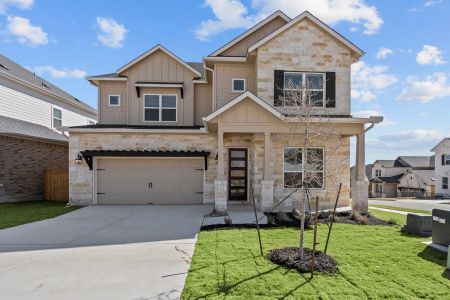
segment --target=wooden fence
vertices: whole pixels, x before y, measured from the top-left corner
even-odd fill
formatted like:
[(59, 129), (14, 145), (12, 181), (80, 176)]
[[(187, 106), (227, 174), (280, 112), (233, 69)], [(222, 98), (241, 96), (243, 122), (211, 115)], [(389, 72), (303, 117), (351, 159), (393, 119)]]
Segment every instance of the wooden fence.
[(46, 170), (45, 179), (45, 200), (50, 201), (63, 201), (67, 202), (69, 199), (69, 192), (68, 187), (69, 183), (68, 178), (68, 170)]

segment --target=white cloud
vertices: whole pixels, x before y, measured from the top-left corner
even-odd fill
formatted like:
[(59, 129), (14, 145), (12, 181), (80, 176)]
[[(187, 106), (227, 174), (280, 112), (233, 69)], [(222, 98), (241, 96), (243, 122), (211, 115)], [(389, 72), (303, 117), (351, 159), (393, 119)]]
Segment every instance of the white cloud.
[(402, 90), (401, 94), (397, 98), (397, 100), (402, 101), (419, 101), (423, 103), (426, 103), (431, 101), (437, 99), (450, 96), (450, 84), (447, 75), (443, 73), (435, 73), (431, 75), (424, 78), (410, 77), (407, 79), (407, 83), (406, 87)]
[(424, 6), (427, 7), (437, 4), (441, 3), (443, 1), (441, 0), (425, 0)]
[(124, 25), (118, 23), (113, 19), (109, 18), (97, 17), (97, 25), (100, 31), (97, 35), (98, 40), (104, 45), (111, 48), (118, 48), (122, 47), (126, 34), (128, 31)]
[[(372, 116), (383, 116), (383, 114), (381, 111), (377, 110), (360, 110), (362, 111), (357, 111), (352, 113), (353, 116), (355, 117), (364, 118), (368, 118)], [(388, 126), (395, 124), (395, 122), (386, 117), (384, 117), (383, 121), (379, 126), (387, 127)]]
[(41, 75), (45, 75), (43, 74), (48, 73), (51, 77), (56, 78), (73, 78), (80, 79), (86, 77), (87, 73), (83, 70), (77, 69), (67, 69), (69, 68), (58, 69), (54, 67), (50, 66), (38, 66), (33, 69), (36, 74)]
[(381, 135), (375, 138), (371, 139), (370, 144), (373, 146), (379, 146), (384, 149), (406, 149), (421, 148), (425, 145), (431, 145), (426, 147), (429, 151), (434, 143), (440, 141), (446, 135), (437, 130), (415, 129), (411, 129), (413, 130), (408, 130), (396, 132), (392, 132), (384, 135)]
[(353, 64), (351, 69), (352, 75), (352, 89), (351, 94), (353, 99), (356, 99), (364, 103), (368, 103), (374, 101), (376, 98), (375, 91), (384, 89), (394, 84), (398, 81), (397, 77), (389, 73), (388, 74), (389, 67), (382, 65), (376, 65), (372, 66), (368, 65), (363, 61), (358, 62)]
[(380, 48), (376, 55), (376, 58), (379, 59), (384, 59), (388, 57), (389, 55), (393, 55), (393, 51), (391, 49), (387, 48)]
[(47, 44), (49, 40), (48, 41), (47, 33), (43, 31), (41, 27), (31, 24), (30, 20), (25, 18), (14, 16), (8, 16), (7, 19), (7, 33), (10, 35), (15, 36), (20, 43), (29, 45), (30, 46), (36, 46), (43, 45)]
[(5, 14), (9, 7), (16, 7), (20, 9), (27, 9), (31, 8), (34, 3), (34, 0), (0, 0), (0, 14)]
[(422, 51), (421, 51), (417, 54), (416, 59), (417, 63), (421, 64), (422, 65), (431, 65), (429, 64), (437, 65), (444, 64), (445, 62), (441, 52), (437, 47), (429, 45), (424, 45)]
[[(249, 14), (247, 9), (241, 0), (205, 0), (205, 6), (211, 7), (216, 18), (201, 22), (199, 26), (195, 31), (196, 37), (201, 40), (207, 40), (214, 35), (229, 29), (236, 29), (247, 28), (278, 10), (285, 12), (291, 17), (294, 17), (306, 10), (307, 10), (328, 24), (333, 25), (345, 21), (358, 25), (362, 24), (364, 34), (368, 35), (377, 33), (383, 23), (376, 7), (368, 5), (365, 0), (347, 0), (343, 1), (327, 0), (252, 0), (251, 5), (256, 12), (255, 14)], [(353, 31), (357, 30), (357, 26), (351, 26)]]

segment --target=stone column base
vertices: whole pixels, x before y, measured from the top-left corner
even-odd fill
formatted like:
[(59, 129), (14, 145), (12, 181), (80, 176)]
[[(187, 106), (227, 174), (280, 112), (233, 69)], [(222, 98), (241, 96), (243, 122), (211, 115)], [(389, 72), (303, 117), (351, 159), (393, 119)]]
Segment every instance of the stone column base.
[(226, 212), (227, 210), (227, 200), (228, 192), (227, 190), (228, 184), (227, 180), (215, 180), (215, 208), (216, 212)]
[(274, 192), (274, 180), (262, 180), (261, 183), (262, 188), (261, 191), (261, 204), (260, 209), (263, 211), (267, 211), (273, 206)]
[(351, 189), (352, 207), (352, 211), (355, 211), (361, 214), (365, 214), (368, 213), (368, 188), (369, 182), (367, 181), (353, 181), (351, 184)]

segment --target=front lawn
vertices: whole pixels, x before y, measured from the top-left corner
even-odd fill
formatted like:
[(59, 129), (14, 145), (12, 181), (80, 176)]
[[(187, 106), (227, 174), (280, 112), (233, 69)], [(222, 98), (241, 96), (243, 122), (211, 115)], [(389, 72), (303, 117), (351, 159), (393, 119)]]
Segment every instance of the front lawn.
[(69, 207), (63, 202), (35, 201), (25, 201), (27, 202), (22, 202), (0, 203), (0, 229), (2, 229), (19, 225), (51, 218), (76, 210), (81, 207)]
[[(259, 248), (255, 229), (220, 229), (200, 232), (192, 263), (181, 299), (379, 299), (383, 298), (396, 299), (412, 299), (419, 298), (450, 299), (450, 277), (445, 273), (446, 255), (433, 249), (429, 249), (421, 242), (427, 239), (400, 234), (400, 225), (405, 223), (406, 216), (374, 210), (373, 215), (389, 220), (394, 218), (398, 225), (383, 226), (335, 224), (328, 252), (338, 261), (339, 275), (318, 275), (309, 281), (310, 274), (301, 274), (278, 267), (259, 255)], [(261, 231), (265, 255), (271, 249), (297, 245), (299, 231), (291, 228), (266, 228)], [(327, 230), (327, 225), (319, 225), (318, 232), (319, 249), (323, 248)], [(312, 235), (312, 230), (306, 232), (306, 241), (310, 246)]]
[(375, 207), (379, 208), (390, 209), (394, 210), (407, 212), (414, 213), (424, 214), (431, 215), (431, 211), (415, 209), (399, 207), (398, 206), (390, 205), (371, 204), (368, 205), (371, 207)]

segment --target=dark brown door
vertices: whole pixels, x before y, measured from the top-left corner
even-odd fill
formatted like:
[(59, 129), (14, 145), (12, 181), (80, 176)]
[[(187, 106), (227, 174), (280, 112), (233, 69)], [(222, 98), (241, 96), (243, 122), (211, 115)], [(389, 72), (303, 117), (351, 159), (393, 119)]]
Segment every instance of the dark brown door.
[(229, 178), (228, 195), (229, 200), (234, 201), (247, 201), (247, 175), (248, 167), (247, 163), (248, 159), (248, 153), (247, 149), (243, 148), (230, 148), (229, 151)]

